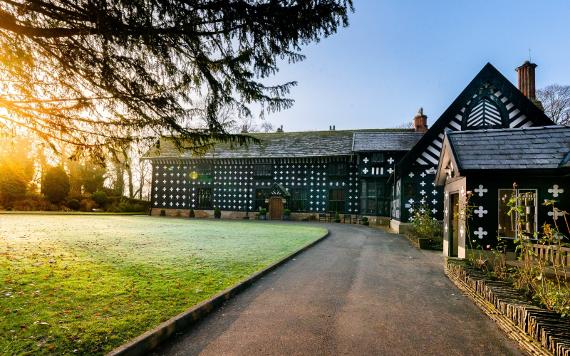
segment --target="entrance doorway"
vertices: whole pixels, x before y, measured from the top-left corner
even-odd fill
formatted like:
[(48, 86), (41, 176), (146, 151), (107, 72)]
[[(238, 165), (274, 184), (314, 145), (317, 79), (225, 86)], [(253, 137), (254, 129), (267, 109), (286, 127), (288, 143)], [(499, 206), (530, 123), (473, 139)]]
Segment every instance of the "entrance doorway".
[(448, 235), (449, 247), (448, 256), (453, 257), (458, 257), (459, 228), (459, 193), (455, 193), (449, 195), (449, 208), (450, 212), (449, 219), (449, 228)]
[(281, 197), (275, 196), (277, 197), (270, 197), (269, 200), (268, 204), (269, 210), (269, 216), (271, 220), (281, 220), (284, 210), (283, 198)]

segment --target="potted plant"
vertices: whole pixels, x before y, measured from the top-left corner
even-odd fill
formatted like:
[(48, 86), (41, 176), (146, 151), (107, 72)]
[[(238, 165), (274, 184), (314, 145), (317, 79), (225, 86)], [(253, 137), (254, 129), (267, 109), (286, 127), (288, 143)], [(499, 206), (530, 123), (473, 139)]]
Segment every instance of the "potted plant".
[(193, 209), (190, 209), (189, 214), (189, 218), (195, 218), (195, 213)]
[(334, 222), (339, 223), (340, 223), (341, 219), (340, 220), (340, 215), (337, 211), (335, 214)]
[(219, 219), (221, 218), (221, 211), (217, 206), (214, 210), (214, 218)]
[(290, 220), (291, 214), (291, 210), (289, 209), (284, 209), (283, 218), (283, 220), (288, 220), (286, 221)]
[(368, 226), (369, 224), (369, 222), (368, 217), (362, 217), (362, 221), (361, 219), (362, 225)]
[(259, 216), (260, 220), (267, 220), (267, 209), (263, 208), (260, 208), (259, 211)]

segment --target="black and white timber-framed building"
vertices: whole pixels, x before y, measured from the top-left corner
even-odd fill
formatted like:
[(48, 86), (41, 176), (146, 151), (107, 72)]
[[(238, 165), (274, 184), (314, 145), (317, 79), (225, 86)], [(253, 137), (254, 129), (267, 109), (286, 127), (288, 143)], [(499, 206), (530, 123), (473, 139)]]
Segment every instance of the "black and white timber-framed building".
[[(444, 187), (444, 255), (465, 258), (468, 249), (488, 249), (496, 247), (500, 237), (505, 247), (512, 248), (515, 236), (523, 236), (532, 239), (545, 223), (557, 227), (561, 233), (570, 236), (566, 226), (563, 211), (570, 209), (570, 127), (557, 126), (446, 132), (435, 184)], [(467, 215), (459, 213), (467, 205), (472, 214)], [(511, 211), (511, 207), (515, 204), (521, 208), (522, 213)], [(544, 201), (554, 201), (555, 205), (545, 205)], [(516, 223), (515, 214), (521, 224)]]
[[(157, 153), (150, 152), (148, 156), (152, 161), (153, 170), (152, 193), (152, 214), (158, 214), (162, 209), (171, 215), (186, 215), (193, 208), (197, 216), (211, 216), (215, 207), (221, 208), (223, 217), (239, 217), (256, 212), (261, 208), (268, 208), (270, 217), (279, 220), (284, 208), (290, 209), (294, 219), (306, 218), (316, 214), (333, 212), (343, 214), (365, 215), (373, 217), (389, 215), (392, 192), (388, 180), (398, 162), (423, 134), (412, 129), (388, 129), (384, 130), (339, 130), (300, 132), (250, 133), (262, 143), (233, 148), (225, 144), (220, 144), (203, 156), (197, 157), (188, 152), (179, 152), (168, 138), (162, 138)], [(282, 201), (282, 206), (269, 206), (269, 199), (278, 195)]]
[[(372, 222), (379, 217), (390, 219), (390, 226), (397, 231), (402, 231), (417, 209), (429, 209), (435, 218), (444, 220), (444, 187), (436, 185), (436, 174), (446, 132), (454, 132), (497, 129), (516, 129), (554, 125), (537, 105), (534, 96), (534, 64), (526, 62), (517, 69), (519, 76), (519, 90), (489, 63), (481, 70), (428, 130), (426, 117), (421, 110), (414, 118), (414, 129), (386, 129), (260, 133), (250, 134), (260, 140), (262, 144), (235, 148), (222, 144), (201, 156), (176, 150), (167, 138), (162, 138), (157, 148), (150, 151), (145, 157), (152, 161), (153, 171), (151, 201), (153, 214), (158, 215), (163, 209), (169, 215), (186, 215), (193, 208), (197, 216), (212, 216), (214, 207), (221, 208), (223, 216), (236, 218), (257, 211), (262, 207), (269, 208), (271, 217), (278, 219), (284, 208), (291, 209), (293, 219), (306, 218), (320, 213), (337, 212), (341, 214), (369, 216)], [(274, 195), (280, 199), (271, 200)]]

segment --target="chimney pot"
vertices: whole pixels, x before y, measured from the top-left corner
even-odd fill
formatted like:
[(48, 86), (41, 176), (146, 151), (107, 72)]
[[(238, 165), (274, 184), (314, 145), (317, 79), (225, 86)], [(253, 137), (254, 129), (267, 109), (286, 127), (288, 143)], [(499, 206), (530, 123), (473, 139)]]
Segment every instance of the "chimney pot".
[(425, 132), (428, 130), (427, 121), (427, 117), (428, 116), (424, 115), (423, 109), (424, 108), (420, 107), (417, 114), (415, 115), (413, 120), (414, 130), (417, 132)]

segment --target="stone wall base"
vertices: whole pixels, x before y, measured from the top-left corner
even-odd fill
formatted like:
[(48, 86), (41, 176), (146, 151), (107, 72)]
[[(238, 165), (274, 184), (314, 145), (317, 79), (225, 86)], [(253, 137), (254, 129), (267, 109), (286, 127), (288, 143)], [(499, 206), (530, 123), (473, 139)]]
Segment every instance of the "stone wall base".
[(389, 227), (392, 232), (399, 234), (404, 234), (410, 229), (411, 225), (411, 223), (405, 223), (398, 220), (393, 219), (389, 219)]
[[(162, 211), (164, 211), (165, 216), (174, 217), (181, 217), (188, 218), (190, 209), (171, 209), (151, 208), (151, 216), (160, 216)], [(303, 212), (292, 212), (290, 216), (290, 220), (295, 221), (318, 221), (319, 217), (319, 213)], [(221, 219), (244, 219), (246, 216), (246, 212), (240, 211), (221, 211)], [(370, 225), (383, 226), (388, 226), (390, 222), (390, 217), (372, 216), (367, 216)], [(195, 216), (197, 218), (214, 218), (214, 210), (194, 210)], [(256, 219), (258, 212), (254, 211), (248, 213), (250, 219)], [(341, 223), (344, 220), (344, 214), (340, 214)]]

